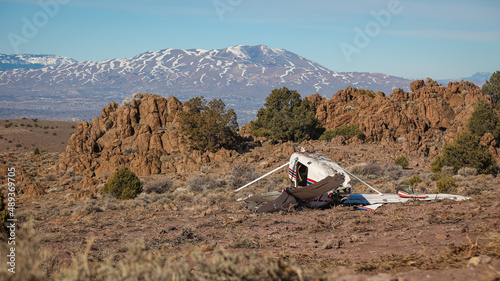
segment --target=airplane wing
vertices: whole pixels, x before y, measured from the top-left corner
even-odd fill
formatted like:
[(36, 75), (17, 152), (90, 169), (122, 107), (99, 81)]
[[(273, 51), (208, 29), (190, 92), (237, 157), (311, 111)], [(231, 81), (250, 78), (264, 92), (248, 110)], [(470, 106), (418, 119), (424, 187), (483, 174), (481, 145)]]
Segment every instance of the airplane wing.
[(338, 174), (333, 177), (332, 176), (328, 176), (324, 179), (316, 183), (303, 188), (291, 189), (289, 191), (293, 197), (300, 199), (301, 201), (305, 201), (313, 199), (332, 190), (334, 190), (341, 185), (344, 181), (344, 177), (342, 174)]
[(268, 202), (274, 200), (281, 195), (282, 191), (271, 191), (273, 192), (268, 192), (260, 194), (252, 195), (249, 196), (245, 198), (240, 198), (236, 200), (238, 201), (243, 201), (248, 202), (250, 201), (260, 203)]
[(255, 195), (251, 195), (245, 198), (240, 198), (236, 200), (239, 201), (245, 201), (247, 204), (246, 208), (251, 209), (255, 209), (259, 204), (272, 201), (278, 198), (282, 193), (282, 191), (271, 191), (273, 192), (268, 192), (260, 194)]
[[(344, 175), (338, 174), (333, 177), (329, 176), (322, 180), (314, 184), (302, 188), (286, 190), (281, 193), (277, 198), (263, 205), (256, 210), (256, 213), (271, 212), (287, 208), (291, 205), (296, 204), (299, 202), (310, 200), (337, 188), (342, 184), (344, 180)], [(253, 196), (244, 201), (248, 203)]]
[(258, 208), (255, 212), (258, 213), (272, 212), (288, 208), (289, 206), (297, 203), (296, 199), (285, 192), (283, 192), (279, 197), (274, 200), (267, 203)]
[(375, 194), (350, 194), (348, 199), (342, 202), (345, 204), (355, 204), (370, 205), (377, 204), (396, 203), (400, 203), (417, 200), (429, 201), (434, 200), (440, 200), (447, 199), (459, 201), (465, 200), (469, 200), (471, 198), (463, 196), (450, 194), (412, 194), (408, 195), (400, 194), (381, 194), (383, 195)]
[(369, 210), (373, 211), (382, 206), (384, 204), (372, 204), (370, 205), (360, 206), (356, 207), (356, 209), (361, 210)]

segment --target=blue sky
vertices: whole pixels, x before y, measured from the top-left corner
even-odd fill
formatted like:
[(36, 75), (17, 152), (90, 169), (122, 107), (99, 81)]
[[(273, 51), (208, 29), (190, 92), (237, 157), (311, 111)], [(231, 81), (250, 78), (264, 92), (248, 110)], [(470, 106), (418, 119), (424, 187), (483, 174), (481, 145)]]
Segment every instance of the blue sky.
[(0, 0), (0, 53), (17, 53), (56, 54), (80, 60), (100, 60), (132, 57), (143, 52), (172, 48), (193, 49), (217, 49), (240, 44), (247, 45), (263, 44), (275, 48), (286, 49), (319, 63), (332, 70), (345, 71), (379, 72), (411, 78), (421, 78), (430, 77), (436, 79), (466, 77), (478, 72), (493, 72), (500, 69), (500, 0), (482, 0), (476, 1), (454, 0), (433, 1), (423, 0), (359, 0), (355, 1), (319, 0), (273, 0), (147, 0), (143, 1), (117, 0)]

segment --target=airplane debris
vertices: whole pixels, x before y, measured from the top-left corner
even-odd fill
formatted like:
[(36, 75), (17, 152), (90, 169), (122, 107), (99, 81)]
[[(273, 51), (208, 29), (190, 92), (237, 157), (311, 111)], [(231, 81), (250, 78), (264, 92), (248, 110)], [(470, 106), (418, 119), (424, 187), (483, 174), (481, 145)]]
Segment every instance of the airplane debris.
[[(288, 166), (288, 175), (291, 185), (282, 190), (253, 195), (238, 199), (237, 201), (245, 201), (248, 208), (253, 210), (257, 213), (272, 212), (288, 208), (296, 205), (315, 208), (338, 204), (349, 205), (362, 205), (355, 208), (361, 210), (375, 210), (384, 204), (391, 203), (402, 203), (415, 200), (426, 201), (448, 199), (460, 201), (470, 199), (470, 197), (448, 194), (416, 194), (411, 186), (399, 187), (396, 194), (384, 194), (368, 184), (322, 154), (305, 152), (296, 152), (291, 155), (289, 162), (254, 180), (235, 190), (237, 192), (250, 185)], [(351, 194), (351, 176), (378, 193), (376, 194)]]

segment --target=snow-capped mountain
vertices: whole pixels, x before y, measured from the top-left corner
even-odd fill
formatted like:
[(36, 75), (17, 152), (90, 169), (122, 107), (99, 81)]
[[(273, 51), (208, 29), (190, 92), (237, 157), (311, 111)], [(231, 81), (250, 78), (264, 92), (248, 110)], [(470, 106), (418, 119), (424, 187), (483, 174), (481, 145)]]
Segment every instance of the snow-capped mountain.
[(43, 55), (21, 54), (16, 54), (12, 55), (6, 54), (0, 54), (0, 71), (12, 69), (37, 69), (48, 66), (52, 66), (56, 65), (76, 63), (77, 61), (73, 59), (67, 57), (63, 57), (55, 55)]
[[(304, 97), (316, 93), (329, 96), (350, 85), (356, 87), (382, 91), (389, 95), (393, 88), (409, 89), (410, 80), (378, 73), (342, 72), (333, 71), (291, 52), (281, 49), (276, 49), (261, 45), (255, 46), (244, 46), (240, 45), (221, 49), (208, 50), (194, 49), (189, 50), (171, 49), (142, 53), (132, 58), (112, 59), (96, 62), (85, 61), (79, 62), (67, 60), (47, 67), (29, 69), (21, 68), (0, 71), (0, 100), (7, 100), (6, 108), (0, 108), (1, 112), (7, 112), (16, 107), (24, 106), (26, 110), (34, 110), (40, 113), (40, 106), (45, 111), (49, 110), (54, 118), (68, 118), (68, 114), (78, 119), (88, 119), (97, 115), (102, 107), (112, 100), (118, 102), (138, 91), (149, 92), (165, 96), (173, 95), (183, 100), (202, 95), (208, 98), (222, 98), (227, 106), (236, 110), (240, 125), (255, 118), (256, 111), (261, 107), (265, 99), (274, 88), (286, 87), (296, 90)], [(6, 114), (0, 114), (0, 118), (13, 118)]]

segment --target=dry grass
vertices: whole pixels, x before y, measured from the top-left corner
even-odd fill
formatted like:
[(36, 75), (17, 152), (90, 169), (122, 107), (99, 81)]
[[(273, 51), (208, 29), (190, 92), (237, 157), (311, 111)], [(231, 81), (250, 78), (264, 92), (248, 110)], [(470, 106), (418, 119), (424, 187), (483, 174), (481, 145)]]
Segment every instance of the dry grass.
[(383, 164), (376, 162), (370, 162), (368, 163), (358, 164), (347, 168), (347, 170), (356, 175), (364, 177), (369, 180), (376, 179), (393, 180), (397, 180), (401, 178), (404, 174), (403, 168), (401, 166), (392, 164), (386, 164), (388, 163)]
[(336, 229), (342, 226), (343, 224), (343, 218), (339, 217), (337, 213), (331, 213), (323, 217), (314, 217), (314, 223), (309, 226), (308, 227), (309, 231), (313, 233), (317, 232), (326, 231), (331, 231)]
[[(71, 264), (67, 265), (60, 265), (48, 248), (39, 248), (40, 240), (31, 226), (26, 226), (20, 236), (22, 243), (18, 246), (16, 256), (16, 266), (17, 270), (15, 274), (8, 272), (5, 266), (0, 268), (0, 279), (8, 281), (21, 280), (160, 280), (304, 280), (308, 275), (300, 267), (292, 266), (283, 259), (267, 258), (248, 252), (235, 254), (219, 249), (209, 254), (203, 252), (201, 248), (193, 248), (187, 253), (180, 252), (176, 253), (166, 249), (162, 250), (151, 249), (146, 241), (140, 239), (130, 243), (126, 249), (120, 251), (125, 253), (121, 256), (113, 254), (100, 258), (98, 253), (99, 249), (94, 239), (90, 239), (83, 248), (72, 255)], [(176, 239), (177, 245), (200, 239), (189, 229), (184, 229)], [(6, 250), (6, 245), (2, 244), (2, 251)]]
[(226, 186), (226, 182), (218, 178), (213, 177), (209, 175), (203, 174), (199, 174), (190, 180), (187, 184), (187, 188), (192, 191), (196, 192), (200, 192), (208, 190), (211, 190), (224, 187)]
[(162, 194), (171, 190), (174, 185), (174, 181), (168, 178), (162, 178), (155, 181), (149, 182), (143, 186), (143, 191), (146, 193), (153, 193)]
[(238, 232), (236, 232), (234, 236), (236, 236), (234, 238), (229, 245), (230, 248), (243, 249), (259, 249), (263, 247), (262, 243), (259, 238), (255, 237), (251, 237), (248, 235)]
[(435, 212), (431, 212), (428, 216), (428, 220), (429, 224), (456, 224), (464, 221), (466, 214), (462, 212), (449, 212), (433, 211)]
[(230, 172), (226, 176), (225, 180), (230, 188), (235, 189), (261, 176), (257, 172), (254, 166), (244, 163), (239, 163), (232, 166)]

